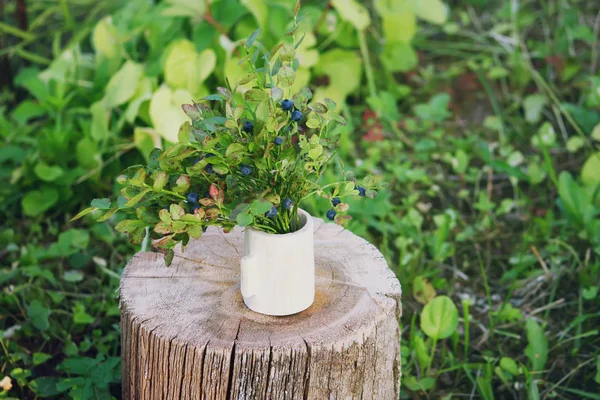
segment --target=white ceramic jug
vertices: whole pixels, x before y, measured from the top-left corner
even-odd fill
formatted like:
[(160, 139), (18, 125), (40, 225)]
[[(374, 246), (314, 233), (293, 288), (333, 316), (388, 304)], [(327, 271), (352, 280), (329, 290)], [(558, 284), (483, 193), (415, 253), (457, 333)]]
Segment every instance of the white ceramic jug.
[(241, 290), (244, 302), (250, 309), (259, 313), (276, 316), (295, 314), (306, 309), (313, 303), (315, 294), (315, 275), (313, 225), (313, 218), (303, 210), (298, 209), (298, 213), (301, 229), (295, 232), (286, 234), (273, 234), (251, 229), (245, 230), (245, 238), (244, 255), (241, 259)]

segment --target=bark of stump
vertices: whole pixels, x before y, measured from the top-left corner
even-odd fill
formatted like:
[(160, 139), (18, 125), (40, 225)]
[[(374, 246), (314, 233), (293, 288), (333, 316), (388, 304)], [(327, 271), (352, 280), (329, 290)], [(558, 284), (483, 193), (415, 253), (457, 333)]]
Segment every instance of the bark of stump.
[(288, 317), (271, 317), (256, 313), (244, 307), (239, 288), (239, 261), (243, 246), (243, 231), (237, 228), (229, 234), (210, 229), (198, 240), (190, 243), (183, 253), (176, 253), (172, 266), (165, 268), (161, 254), (139, 252), (124, 269), (121, 281), (121, 327), (123, 382), (123, 399), (398, 399), (400, 388), (400, 341), (401, 289), (398, 281), (378, 250), (371, 244), (334, 224), (326, 224), (315, 218), (315, 250), (317, 282), (315, 303), (306, 311)]

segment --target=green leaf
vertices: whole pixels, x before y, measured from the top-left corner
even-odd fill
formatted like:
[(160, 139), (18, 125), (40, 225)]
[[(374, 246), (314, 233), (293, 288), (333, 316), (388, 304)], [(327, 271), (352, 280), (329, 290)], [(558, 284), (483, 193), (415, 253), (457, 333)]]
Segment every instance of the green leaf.
[(331, 3), (340, 16), (342, 20), (346, 21), (352, 24), (357, 30), (361, 31), (367, 28), (371, 24), (371, 19), (367, 8), (360, 3), (354, 0), (332, 0)]
[(62, 168), (58, 166), (50, 166), (42, 162), (40, 162), (35, 166), (34, 170), (36, 174), (40, 179), (44, 181), (49, 182), (53, 181), (62, 176), (64, 172)]
[(504, 370), (508, 372), (512, 375), (515, 376), (519, 375), (519, 371), (517, 363), (511, 358), (507, 357), (502, 357), (500, 361), (500, 367)]
[(591, 138), (597, 141), (600, 141), (600, 123), (593, 128), (591, 135)]
[(416, 336), (414, 339), (414, 348), (420, 368), (424, 370), (431, 364), (431, 358), (427, 346), (425, 342), (421, 336)]
[(73, 283), (82, 281), (84, 278), (84, 276), (82, 272), (77, 270), (68, 270), (70, 271), (65, 271), (63, 275), (63, 279), (68, 282), (72, 282)]
[(598, 355), (597, 358), (596, 367), (597, 371), (596, 372), (595, 379), (596, 383), (600, 384), (600, 355)]
[(246, 49), (249, 49), (252, 45), (260, 33), (262, 29), (258, 28), (250, 35), (245, 44)]
[(186, 39), (181, 39), (172, 44), (165, 61), (164, 70), (165, 80), (171, 88), (178, 88), (185, 89), (191, 93), (193, 97), (197, 98), (200, 94), (202, 90), (202, 84), (213, 71), (216, 65), (216, 53), (211, 49), (207, 49), (199, 53), (196, 50), (194, 43)]
[(74, 304), (73, 311), (73, 322), (76, 324), (88, 325), (94, 322), (95, 318), (87, 313), (84, 305), (78, 302)]
[(584, 184), (589, 185), (595, 185), (600, 183), (600, 152), (597, 152), (589, 156), (589, 157), (584, 164), (581, 170), (581, 179)]
[(375, 0), (375, 8), (382, 19), (384, 36), (387, 42), (403, 42), (407, 43), (411, 41), (416, 31), (416, 17), (411, 8), (407, 5), (405, 1), (399, 0)]
[(147, 227), (147, 223), (143, 221), (139, 220), (121, 220), (115, 227), (115, 228), (118, 232), (127, 233), (131, 233), (138, 229)]
[(57, 190), (51, 187), (44, 187), (44, 188), (26, 193), (21, 202), (23, 210), (26, 216), (34, 217), (42, 214), (56, 204), (59, 198), (59, 195)]
[(170, 266), (173, 260), (174, 256), (174, 250), (172, 249), (166, 249), (164, 254), (164, 258), (165, 266), (168, 267)]
[(237, 215), (236, 220), (237, 224), (242, 227), (248, 226), (252, 224), (254, 221), (254, 217), (248, 212), (242, 212)]
[(544, 370), (548, 355), (548, 341), (543, 329), (540, 326), (533, 318), (528, 318), (526, 321), (525, 328), (528, 341), (528, 345), (525, 350), (525, 353), (531, 362), (531, 369), (535, 372), (539, 373)]
[(53, 357), (52, 355), (46, 353), (40, 352), (35, 352), (33, 355), (33, 364), (36, 366), (44, 363)]
[(120, 58), (121, 46), (118, 32), (116, 28), (112, 23), (112, 18), (108, 16), (99, 21), (94, 28), (92, 36), (92, 44), (97, 53), (101, 54), (108, 58)]
[(60, 378), (52, 377), (40, 377), (35, 379), (28, 383), (29, 388), (37, 395), (41, 397), (50, 397), (55, 396), (63, 392), (65, 390), (59, 390), (57, 387), (57, 383), (60, 382)]
[(263, 199), (252, 201), (250, 210), (252, 214), (257, 215), (262, 215), (271, 209), (273, 205), (272, 203), (268, 201)]
[(70, 222), (74, 221), (96, 210), (97, 209), (93, 207), (89, 207), (79, 212), (77, 215), (72, 218), (71, 218)]
[(149, 111), (150, 118), (155, 130), (165, 139), (173, 143), (177, 143), (179, 129), (182, 124), (188, 122), (188, 118), (181, 108), (181, 104), (188, 103), (193, 96), (189, 91), (182, 89), (172, 90), (167, 86), (163, 84), (152, 96)]
[(315, 75), (327, 75), (329, 78), (329, 85), (325, 87), (322, 86), (318, 87), (314, 95), (314, 101), (326, 103), (324, 99), (329, 98), (339, 105), (344, 102), (348, 94), (355, 92), (360, 87), (362, 72), (362, 62), (359, 56), (355, 52), (341, 49), (333, 49), (320, 55), (319, 62), (314, 68)]
[(524, 99), (523, 106), (525, 110), (525, 117), (526, 121), (533, 124), (539, 122), (541, 118), (543, 109), (547, 102), (547, 98), (542, 94), (533, 94), (528, 96)]
[(413, 294), (415, 298), (418, 302), (422, 304), (426, 304), (430, 301), (435, 298), (436, 292), (434, 288), (426, 279), (421, 276), (417, 276), (413, 282)]
[(419, 0), (417, 1), (410, 1), (409, 4), (412, 8), (414, 13), (420, 18), (432, 23), (437, 24), (443, 24), (446, 20), (447, 14), (446, 7), (441, 0)]
[(131, 61), (127, 61), (111, 78), (106, 87), (105, 104), (106, 108), (112, 108), (125, 103), (133, 97), (137, 91), (138, 85), (143, 76), (143, 65)]
[(291, 67), (287, 66), (283, 66), (280, 70), (277, 76), (279, 85), (283, 88), (287, 88), (293, 85), (293, 84), (295, 80), (296, 73)]
[(267, 4), (264, 0), (242, 0), (241, 2), (248, 11), (250, 11), (255, 18), (258, 23), (259, 27), (265, 30), (267, 27), (269, 10)]
[(581, 149), (585, 145), (585, 141), (580, 137), (578, 136), (574, 136), (569, 138), (566, 145), (567, 150), (571, 153), (574, 153)]
[(34, 327), (43, 331), (49, 328), (49, 317), (51, 313), (50, 309), (46, 308), (40, 301), (34, 299), (27, 308), (27, 314)]
[(96, 198), (91, 201), (91, 206), (97, 209), (102, 210), (108, 209), (111, 207), (111, 203), (110, 199), (106, 198)]
[(151, 191), (153, 190), (151, 189), (145, 189), (139, 193), (128, 200), (125, 204), (125, 206), (130, 207), (134, 206), (135, 205), (140, 202), (145, 195)]
[(260, 102), (266, 99), (267, 99), (268, 96), (266, 92), (260, 89), (250, 89), (244, 93), (244, 97), (247, 101), (256, 102)]
[(91, 136), (95, 141), (99, 142), (105, 140), (109, 135), (109, 129), (108, 125), (109, 115), (107, 107), (106, 109), (106, 104), (104, 100), (101, 100), (96, 102), (90, 106), (90, 110), (92, 117), (91, 128)]
[(450, 298), (446, 296), (438, 296), (427, 304), (424, 308), (421, 314), (421, 329), (430, 337), (436, 339), (444, 339), (450, 336), (455, 332), (458, 325), (458, 312), (456, 307)]
[(382, 62), (386, 69), (391, 72), (405, 72), (414, 69), (418, 63), (418, 58), (416, 53), (410, 43), (400, 42), (386, 42), (384, 49), (380, 56)]

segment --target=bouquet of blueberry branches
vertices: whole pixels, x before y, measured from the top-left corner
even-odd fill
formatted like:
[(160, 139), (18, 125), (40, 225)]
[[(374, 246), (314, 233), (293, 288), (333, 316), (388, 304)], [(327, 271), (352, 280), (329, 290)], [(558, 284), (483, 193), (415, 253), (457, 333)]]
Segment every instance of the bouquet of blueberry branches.
[(133, 243), (140, 243), (146, 235), (146, 227), (150, 227), (154, 246), (164, 251), (166, 264), (171, 264), (173, 249), (180, 242), (184, 247), (191, 238), (199, 238), (208, 226), (219, 226), (227, 233), (235, 226), (248, 227), (274, 234), (285, 234), (299, 229), (298, 205), (306, 197), (315, 194), (328, 198), (332, 207), (326, 214), (327, 218), (341, 224), (347, 218), (348, 205), (340, 200), (346, 196), (375, 196), (375, 179), (369, 176), (359, 185), (349, 172), (342, 181), (322, 186), (318, 182), (325, 167), (335, 153), (339, 136), (338, 127), (346, 121), (335, 112), (336, 104), (327, 98), (321, 103), (312, 101), (312, 92), (306, 87), (295, 93), (291, 92), (298, 63), (294, 54), (299, 43), (277, 45), (270, 53), (254, 43), (258, 30), (245, 42), (246, 58), (251, 73), (232, 85), (217, 88), (218, 93), (181, 107), (191, 120), (183, 124), (178, 134), (179, 142), (166, 150), (155, 149), (151, 152), (147, 166), (131, 166), (117, 179), (124, 187), (115, 205), (108, 199), (94, 199), (91, 207), (81, 212), (75, 219), (97, 209), (109, 210), (97, 221), (104, 221), (119, 211), (127, 216), (116, 225), (117, 230), (128, 234)]

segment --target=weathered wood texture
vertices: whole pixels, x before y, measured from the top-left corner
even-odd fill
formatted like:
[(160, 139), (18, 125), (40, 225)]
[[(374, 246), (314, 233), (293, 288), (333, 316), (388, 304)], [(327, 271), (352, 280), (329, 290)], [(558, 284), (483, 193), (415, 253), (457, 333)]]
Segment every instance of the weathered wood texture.
[(315, 252), (317, 271), (316, 302), (306, 311), (288, 317), (271, 317), (255, 313), (244, 306), (239, 289), (239, 260), (243, 245), (243, 232), (237, 229), (228, 234), (211, 229), (199, 240), (189, 244), (183, 253), (177, 253), (171, 267), (165, 268), (161, 254), (139, 252), (124, 270), (121, 283), (123, 382), (123, 399), (398, 399), (400, 387), (400, 332), (398, 323), (401, 313), (401, 289), (398, 281), (377, 249), (366, 241), (335, 225), (315, 220)]

